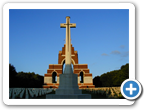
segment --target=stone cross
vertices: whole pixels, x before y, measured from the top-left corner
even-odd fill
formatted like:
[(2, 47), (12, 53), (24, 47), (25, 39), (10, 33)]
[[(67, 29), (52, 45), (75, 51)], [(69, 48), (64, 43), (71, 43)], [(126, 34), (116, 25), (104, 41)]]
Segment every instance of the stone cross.
[(66, 43), (65, 56), (65, 60), (66, 58), (65, 63), (66, 64), (71, 64), (71, 39), (70, 32), (70, 28), (72, 28), (76, 27), (76, 24), (74, 23), (70, 23), (70, 18), (68, 15), (66, 18), (66, 23), (64, 23), (60, 24), (61, 29), (62, 28), (66, 28)]

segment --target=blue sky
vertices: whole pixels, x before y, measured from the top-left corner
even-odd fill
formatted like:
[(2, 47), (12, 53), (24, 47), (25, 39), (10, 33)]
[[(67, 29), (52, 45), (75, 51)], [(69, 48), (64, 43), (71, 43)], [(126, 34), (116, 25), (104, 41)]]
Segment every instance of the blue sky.
[(79, 64), (88, 64), (88, 67), (93, 75), (93, 77), (100, 75), (107, 72), (119, 69), (123, 65), (129, 62), (129, 9), (92, 9), (94, 10), (88, 9), (80, 9), (82, 10), (72, 9), (67, 10), (61, 9), (60, 10), (54, 9), (43, 9), (39, 10), (35, 9), (31, 10), (25, 9), (10, 9), (9, 12), (9, 63), (15, 66), (17, 72), (23, 71), (26, 72), (34, 72), (43, 76), (47, 73), (47, 71), (49, 64), (58, 64), (58, 54), (62, 49), (65, 43), (64, 38), (65, 40), (65, 28), (60, 28), (60, 23), (66, 23), (66, 16), (70, 16), (70, 23), (76, 23), (76, 28), (71, 28), (71, 34), (72, 44), (75, 50), (78, 51)]

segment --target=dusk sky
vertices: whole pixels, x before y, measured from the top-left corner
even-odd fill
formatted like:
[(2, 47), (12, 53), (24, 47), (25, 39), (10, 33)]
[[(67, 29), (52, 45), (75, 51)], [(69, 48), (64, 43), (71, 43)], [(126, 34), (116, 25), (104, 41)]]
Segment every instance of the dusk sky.
[(62, 49), (65, 43), (65, 34), (66, 28), (60, 28), (60, 23), (66, 23), (66, 16), (70, 16), (70, 23), (76, 23), (76, 28), (71, 28), (71, 34), (72, 44), (74, 48), (78, 53), (79, 64), (88, 64), (88, 68), (92, 74), (93, 78), (107, 72), (120, 69), (121, 66), (129, 62), (129, 10), (127, 9), (67, 9), (10, 9), (9, 12), (9, 63), (15, 67), (17, 72), (23, 71), (24, 72), (35, 72), (35, 73), (43, 76), (47, 73), (47, 69), (49, 69), (49, 64), (58, 64), (58, 54)]

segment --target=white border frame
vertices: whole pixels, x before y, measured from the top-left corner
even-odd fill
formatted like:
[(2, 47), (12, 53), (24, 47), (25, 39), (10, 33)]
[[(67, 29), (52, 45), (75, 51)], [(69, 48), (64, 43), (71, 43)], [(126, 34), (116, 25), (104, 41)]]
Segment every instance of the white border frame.
[(9, 71), (9, 9), (129, 9), (129, 74), (130, 72), (129, 77), (131, 79), (135, 79), (135, 7), (133, 4), (129, 3), (6, 3), (3, 7), (3, 102), (7, 105), (131, 105), (136, 101), (130, 101), (126, 99), (35, 99), (9, 99), (9, 73), (8, 75)]

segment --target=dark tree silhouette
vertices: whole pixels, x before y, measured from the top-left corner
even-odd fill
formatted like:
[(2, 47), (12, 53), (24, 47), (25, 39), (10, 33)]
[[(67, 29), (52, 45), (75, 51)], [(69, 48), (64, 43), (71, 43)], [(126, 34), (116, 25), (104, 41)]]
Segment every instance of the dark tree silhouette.
[(99, 77), (100, 76), (96, 76), (93, 80), (93, 84), (96, 86), (94, 87), (102, 87), (100, 86), (105, 87), (120, 86), (121, 86), (122, 82), (127, 79), (129, 78), (129, 64), (127, 63), (126, 65), (122, 65), (121, 68), (121, 69), (108, 72), (103, 74)]
[(44, 77), (34, 73), (35, 72), (24, 72), (22, 71), (17, 73), (15, 67), (13, 65), (9, 64), (9, 86), (10, 88), (14, 87), (23, 88), (42, 88), (42, 87), (44, 84)]
[(100, 76), (96, 76), (95, 78), (94, 76), (93, 83), (95, 86), (96, 87), (102, 87), (102, 84), (100, 80)]
[(13, 65), (9, 64), (9, 87), (15, 87), (16, 83), (16, 77), (17, 73), (15, 67)]

